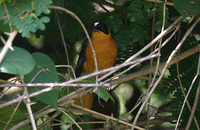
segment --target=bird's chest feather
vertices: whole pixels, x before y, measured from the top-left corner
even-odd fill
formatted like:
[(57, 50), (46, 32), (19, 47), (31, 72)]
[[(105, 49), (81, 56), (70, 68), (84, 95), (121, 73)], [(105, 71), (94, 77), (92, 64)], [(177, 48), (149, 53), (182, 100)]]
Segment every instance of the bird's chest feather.
[[(98, 66), (98, 69), (101, 70), (106, 68), (111, 67), (115, 64), (115, 62), (117, 55), (117, 49), (116, 44), (114, 40), (115, 39), (109, 38), (111, 39), (101, 40), (92, 40), (93, 47), (95, 51), (96, 55), (97, 62)], [(86, 49), (86, 54), (85, 52), (86, 60), (84, 66), (84, 70), (87, 72), (93, 72), (95, 71), (95, 67), (93, 55), (93, 54), (90, 46), (89, 43)]]

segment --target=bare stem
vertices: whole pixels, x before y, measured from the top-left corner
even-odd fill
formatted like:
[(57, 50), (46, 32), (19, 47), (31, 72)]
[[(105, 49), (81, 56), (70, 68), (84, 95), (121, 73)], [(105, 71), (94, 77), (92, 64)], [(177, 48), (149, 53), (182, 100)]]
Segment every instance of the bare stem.
[(10, 33), (6, 33), (10, 36), (9, 37), (1, 52), (0, 55), (0, 65), (2, 61), (6, 54), (8, 50), (12, 45), (12, 43), (14, 39), (17, 34), (17, 31), (16, 30)]
[(180, 42), (175, 49), (171, 54), (168, 59), (165, 66), (164, 67), (161, 73), (161, 74), (153, 86), (144, 102), (142, 104), (133, 122), (132, 128), (131, 129), (133, 130), (135, 125), (136, 125), (136, 123), (146, 103), (150, 97), (153, 93), (159, 83), (163, 76), (173, 57), (175, 55), (182, 45), (187, 37), (188, 37), (191, 32), (197, 24), (199, 22), (200, 18), (198, 18), (195, 22), (188, 30), (185, 34)]

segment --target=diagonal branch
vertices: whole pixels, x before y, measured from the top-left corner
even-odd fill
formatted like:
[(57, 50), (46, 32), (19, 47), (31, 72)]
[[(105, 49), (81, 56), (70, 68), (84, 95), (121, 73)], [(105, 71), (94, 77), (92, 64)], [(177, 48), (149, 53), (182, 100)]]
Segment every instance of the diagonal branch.
[[(123, 63), (125, 63), (129, 62), (133, 60), (141, 54), (148, 49), (153, 45), (160, 39), (170, 32), (173, 28), (174, 30), (174, 27), (182, 21), (183, 17), (182, 16), (180, 17), (172, 24), (166, 29), (162, 32), (148, 44), (135, 54), (129, 58)], [(101, 81), (111, 75), (117, 71), (118, 70), (114, 70), (110, 72), (99, 78), (99, 81)]]
[[(193, 106), (189, 120), (186, 127), (186, 130), (189, 130), (190, 126), (192, 122), (193, 117), (195, 119), (196, 119), (194, 115), (198, 102), (200, 94), (200, 79), (198, 85), (198, 86), (195, 99), (193, 105)], [(197, 129), (199, 130), (198, 126)]]
[[(19, 102), (21, 100), (22, 100), (36, 96), (52, 90), (58, 88), (55, 86), (75, 86), (71, 84), (73, 84), (73, 83), (89, 78), (93, 77), (100, 74), (108, 72), (112, 70), (122, 68), (133, 64), (137, 64), (139, 62), (151, 59), (156, 57), (160, 55), (159, 54), (155, 54), (153, 55), (147, 56), (143, 58), (137, 59), (131, 62), (121, 64), (121, 65), (116, 66), (109, 68), (96, 72), (90, 74), (85, 76), (80, 77), (76, 79), (68, 81), (61, 83), (44, 83), (43, 85), (41, 84), (35, 83), (37, 84), (19, 84), (21, 85), (14, 84), (4, 85), (0, 85), (0, 87), (15, 86), (28, 86), (26, 87), (33, 86), (41, 85), (44, 86), (50, 86), (50, 87), (43, 89), (37, 92), (35, 92), (26, 96), (20, 97), (17, 98), (13, 100), (0, 105), (0, 108), (2, 108), (9, 105)], [(100, 84), (96, 84), (94, 85), (93, 83), (93, 86), (102, 86), (105, 84), (101, 83)], [(110, 84), (106, 84), (109, 86), (110, 86)], [(90, 84), (89, 86), (91, 87)], [(81, 87), (81, 84), (80, 85)]]
[[(47, 6), (47, 8), (56, 9), (61, 10), (65, 12), (70, 15), (78, 21), (82, 27), (86, 35), (90, 45), (93, 55), (93, 60), (94, 58), (96, 72), (98, 72), (98, 67), (97, 63), (96, 54), (94, 48), (93, 48), (91, 40), (87, 31), (84, 25), (80, 19), (77, 15), (70, 11), (65, 8), (57, 6)], [(98, 83), (98, 75), (96, 75), (96, 83)]]
[(146, 103), (150, 97), (153, 93), (159, 83), (163, 76), (167, 68), (170, 64), (170, 63), (172, 60), (174, 56), (180, 48), (186, 39), (189, 35), (200, 20), (200, 18), (198, 18), (195, 22), (188, 30), (185, 34), (182, 39), (179, 43), (175, 49), (170, 55), (161, 73), (161, 74), (158, 79), (153, 86), (144, 102), (142, 104), (133, 122), (132, 128), (131, 129), (133, 130), (135, 125), (136, 125), (136, 123)]
[[(151, 73), (155, 71), (156, 67), (155, 65), (154, 67), (138, 71), (134, 73), (129, 74), (125, 76), (121, 77), (118, 79), (116, 79), (112, 81), (110, 81), (111, 86), (117, 84), (122, 83), (128, 81), (137, 77), (144, 76)], [(175, 64), (176, 63), (196, 53), (199, 51), (200, 51), (200, 45), (198, 45), (182, 53), (177, 55), (174, 57), (173, 58), (170, 62), (169, 65)], [(164, 62), (160, 64), (158, 69), (163, 69), (166, 64), (166, 62)]]
[(14, 39), (17, 34), (17, 31), (16, 30), (10, 33), (6, 33), (10, 36), (9, 37), (1, 52), (0, 55), (0, 65), (2, 61), (6, 54), (8, 50), (12, 45), (12, 43)]

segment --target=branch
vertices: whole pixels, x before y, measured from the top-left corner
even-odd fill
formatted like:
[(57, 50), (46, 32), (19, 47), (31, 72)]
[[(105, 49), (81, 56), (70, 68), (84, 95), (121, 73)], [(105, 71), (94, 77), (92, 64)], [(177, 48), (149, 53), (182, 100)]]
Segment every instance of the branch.
[[(97, 84), (92, 83), (30, 83), (26, 84), (8, 84), (0, 85), (0, 88), (5, 87), (48, 87), (46, 86), (52, 87), (50, 86), (57, 87), (80, 87), (84, 88), (97, 86), (95, 85)], [(110, 87), (110, 84), (108, 83), (100, 83), (98, 84), (97, 85), (99, 87)]]
[[(97, 63), (96, 54), (94, 48), (93, 48), (91, 40), (87, 31), (84, 25), (77, 15), (70, 11), (62, 7), (56, 6), (45, 6), (48, 8), (61, 10), (65, 12), (70, 15), (78, 21), (82, 27), (86, 35), (88, 40), (93, 54), (93, 58), (95, 63), (95, 71), (98, 72), (98, 67)], [(96, 84), (98, 81), (97, 78), (98, 80), (98, 75), (96, 75)]]
[[(198, 65), (197, 69), (196, 74), (193, 79), (191, 83), (187, 93), (183, 102), (180, 113), (179, 114), (176, 125), (175, 130), (177, 130), (180, 119), (182, 115), (183, 110), (185, 106), (185, 104), (189, 95), (192, 88), (195, 82), (199, 75), (200, 67), (200, 55), (199, 53), (199, 58)], [(199, 19), (200, 21), (200, 18)]]
[[(185, 90), (184, 92), (184, 87), (181, 80), (181, 75), (179, 71), (179, 62), (176, 63), (177, 73), (178, 79), (180, 86), (180, 88), (183, 94), (184, 98), (186, 97)], [(195, 116), (194, 115), (194, 119), (196, 126), (198, 129), (199, 130), (199, 127), (198, 122)], [(191, 110), (192, 112), (191, 107), (189, 103), (187, 99), (186, 102), (186, 103), (191, 113)]]
[(6, 129), (8, 125), (9, 124), (16, 113), (17, 109), (18, 109), (20, 104), (21, 104), (21, 100), (17, 105), (12, 114), (10, 118), (7, 122), (4, 128), (4, 130), (6, 130)]
[[(149, 120), (149, 125), (160, 124), (164, 123), (165, 122), (173, 122), (171, 121), (178, 119), (176, 118), (171, 116), (167, 116), (165, 117), (160, 117), (153, 119)], [(137, 124), (139, 126), (146, 126), (147, 122), (148, 121), (138, 121)]]
[[(96, 72), (90, 74), (85, 76), (80, 77), (76, 79), (68, 81), (61, 83), (45, 83), (25, 84), (16, 84), (0, 85), (0, 87), (10, 87), (15, 86), (20, 87), (18, 86), (29, 87), (38, 86), (42, 85), (43, 87), (46, 86), (50, 86), (50, 87), (43, 89), (37, 92), (32, 93), (26, 96), (20, 97), (17, 98), (13, 100), (0, 105), (0, 108), (2, 108), (9, 105), (19, 102), (21, 100), (22, 100), (36, 96), (52, 90), (56, 89), (56, 85), (57, 87), (60, 86), (78, 86), (77, 84), (73, 84), (73, 83), (89, 78), (93, 77), (100, 74), (108, 72), (113, 70), (122, 68), (133, 64), (137, 64), (139, 62), (151, 59), (156, 57), (160, 55), (159, 54), (155, 54), (153, 55), (147, 56), (143, 58), (137, 59), (131, 62), (120, 64), (120, 65), (109, 68)], [(89, 87), (93, 86), (106, 86), (104, 83), (101, 83), (97, 84), (79, 84), (79, 86), (85, 87), (85, 86)], [(108, 87), (111, 85), (109, 84), (107, 84), (107, 86)]]
[[(194, 116), (195, 110), (196, 110), (197, 104), (198, 104), (199, 96), (200, 96), (200, 80), (199, 80), (198, 87), (196, 92), (196, 96), (194, 101), (192, 110), (190, 115), (190, 117), (187, 124), (187, 123), (186, 130), (189, 130), (190, 126), (192, 122), (193, 117), (195, 120), (196, 118), (194, 118), (195, 116)], [(198, 127), (198, 126), (197, 126)], [(198, 129), (199, 129), (199, 128)]]
[[(58, 100), (58, 106), (66, 106), (72, 103), (73, 101), (73, 99), (77, 98), (84, 93), (85, 93), (86, 89), (85, 91), (86, 88), (82, 88), (80, 89), (76, 90), (78, 91), (74, 91), (67, 95), (63, 97)], [(52, 106), (48, 106), (38, 111), (33, 114), (36, 120), (37, 119), (41, 117), (50, 113), (54, 112), (57, 109), (50, 107)], [(15, 130), (26, 124), (30, 123), (30, 119), (27, 119), (19, 123), (12, 127), (13, 130)]]
[[(148, 44), (139, 51), (124, 62), (125, 63), (129, 62), (133, 60), (141, 54), (148, 49), (153, 45), (160, 39), (170, 32), (174, 27), (182, 21), (183, 17), (182, 16), (180, 17), (172, 24), (166, 29), (162, 32)], [(110, 72), (99, 78), (99, 81), (101, 81), (111, 75), (118, 70), (114, 70)]]
[[(55, 10), (55, 14), (59, 28), (60, 33), (62, 41), (64, 47), (65, 53), (67, 60), (67, 65), (70, 65), (69, 60), (68, 50), (67, 49), (65, 40), (62, 28), (60, 22), (57, 12)], [(69, 72), (70, 68), (68, 66), (68, 76), (70, 79), (70, 70)]]
[[(138, 71), (134, 73), (126, 75), (127, 76), (124, 76), (112, 81), (110, 81), (110, 85), (112, 86), (113, 85), (118, 84), (134, 79), (134, 78), (144, 76), (151, 73), (155, 71), (156, 67), (155, 65), (154, 67)], [(200, 52), (200, 45), (198, 45), (182, 53), (177, 55), (170, 61), (169, 65), (172, 65), (192, 55), (198, 52), (199, 50)], [(166, 64), (166, 62), (164, 62), (160, 64), (158, 69), (163, 69)]]
[[(87, 92), (91, 90), (89, 89), (90, 90), (86, 90), (86, 88), (81, 88), (76, 91), (74, 91), (67, 95), (59, 99), (57, 103), (58, 103), (58, 106), (64, 106), (66, 107), (70, 105), (74, 102), (73, 99), (75, 99), (79, 97)], [(33, 114), (35, 118), (36, 119), (37, 119), (43, 116), (53, 112), (57, 110), (56, 109), (51, 107), (52, 106), (47, 105), (49, 106), (47, 106), (44, 108), (38, 111)], [(13, 130), (17, 129), (26, 124), (30, 123), (30, 119), (27, 119), (23, 121), (12, 127)]]
[[(26, 106), (29, 116), (31, 122), (32, 128), (33, 130), (37, 130), (35, 120), (33, 116), (32, 110), (31, 107), (31, 102), (30, 98), (28, 98), (25, 100), (24, 101), (26, 105)], [(26, 95), (28, 95), (28, 91), (26, 86), (24, 89), (24, 95), (28, 96)]]
[(58, 109), (68, 117), (80, 130), (82, 130), (82, 129), (71, 116), (66, 113), (65, 111), (58, 107)]
[[(144, 0), (146, 1), (156, 3), (162, 3), (164, 1), (158, 0)], [(171, 2), (166, 2), (166, 5), (174, 6), (175, 5)]]
[(200, 20), (200, 18), (198, 18), (195, 22), (188, 30), (185, 34), (182, 39), (179, 43), (175, 49), (170, 55), (160, 75), (158, 79), (153, 86), (144, 102), (142, 104), (133, 122), (132, 128), (131, 129), (133, 130), (135, 125), (136, 125), (136, 123), (146, 103), (156, 88), (163, 76), (167, 68), (170, 64), (170, 63), (174, 56), (180, 48), (184, 42), (185, 40), (189, 35)]
[(12, 43), (14, 39), (17, 34), (17, 31), (16, 30), (10, 33), (6, 33), (9, 35), (9, 38), (3, 48), (0, 54), (0, 65), (2, 61), (6, 54), (8, 50), (12, 45)]
[[(0, 85), (0, 87), (10, 87), (15, 86), (20, 87), (20, 86), (24, 87), (25, 86), (29, 87), (34, 86), (71, 86), (79, 86), (83, 87), (85, 86), (90, 87), (95, 85), (97, 84), (72, 84), (72, 83), (95, 76), (95, 75), (103, 73), (116, 69), (118, 69), (118, 66), (120, 67), (125, 66), (127, 65), (123, 64), (97, 72), (92, 73), (88, 75), (80, 77), (75, 80), (71, 80), (63, 83), (47, 83), (39, 84), (41, 83), (29, 84), (12, 84)], [(154, 72), (156, 67), (155, 66), (152, 68), (150, 68), (143, 70), (121, 77), (118, 79), (111, 81), (110, 84), (108, 83), (96, 85), (99, 86), (103, 86), (107, 87), (124, 82), (128, 81), (137, 77), (143, 76), (148, 74)], [(180, 61), (187, 57), (188, 57), (194, 54), (200, 50), (200, 45), (197, 45), (197, 46), (190, 49), (180, 54), (173, 58), (169, 64), (170, 65), (171, 65)], [(32, 97), (36, 95), (38, 95), (56, 88), (51, 87), (42, 90), (38, 92), (33, 93), (26, 97), (26, 96), (22, 98), (23, 97), (18, 97), (18, 98), (4, 104), (1, 104), (0, 107), (1, 108), (18, 102), (24, 98)], [(164, 62), (160, 64), (159, 69), (163, 69), (166, 63), (167, 62)], [(136, 60), (135, 63), (137, 63)], [(131, 64), (130, 62), (129, 64)], [(86, 90), (86, 87), (85, 88)]]
[[(117, 119), (113, 117), (102, 114), (91, 110), (86, 108), (84, 108), (80, 106), (73, 104), (72, 105), (72, 106), (78, 109), (83, 110), (83, 112), (87, 112), (97, 115), (97, 116), (107, 120), (111, 120), (124, 125), (131, 127), (132, 125), (131, 124), (121, 120)], [(146, 130), (142, 128), (140, 128), (142, 127), (135, 126), (136, 129), (141, 130)]]

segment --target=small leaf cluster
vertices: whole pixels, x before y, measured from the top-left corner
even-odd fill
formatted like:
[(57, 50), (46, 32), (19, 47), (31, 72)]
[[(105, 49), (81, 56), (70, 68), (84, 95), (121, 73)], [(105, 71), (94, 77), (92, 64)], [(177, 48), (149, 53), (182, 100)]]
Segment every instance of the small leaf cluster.
[[(49, 17), (45, 16), (41, 16), (44, 14), (47, 14), (51, 11), (44, 6), (51, 4), (53, 2), (50, 0), (44, 0), (40, 1), (36, 0), (31, 0), (33, 1), (17, 1), (13, 7), (13, 3), (7, 2), (5, 2), (9, 15), (9, 19), (8, 17), (4, 20), (4, 24), (12, 26), (14, 30), (18, 30), (18, 32), (22, 34), (22, 38), (23, 37), (29, 38), (31, 33), (35, 33), (38, 30), (45, 30), (45, 28), (46, 28), (44, 24), (49, 22), (50, 21)], [(6, 15), (7, 13), (2, 3), (0, 6), (1, 15), (0, 15), (1, 17)]]

